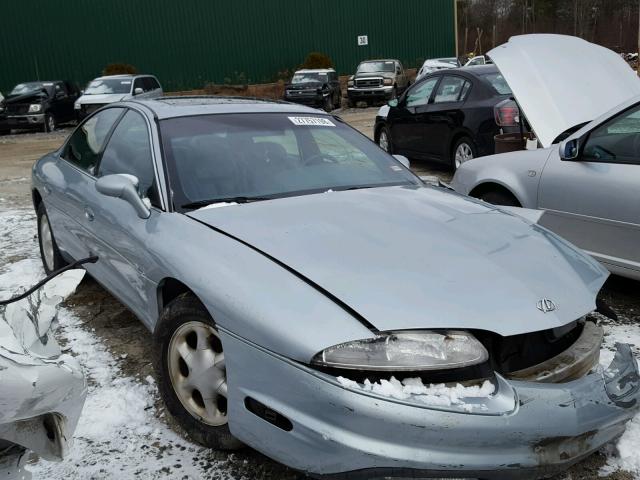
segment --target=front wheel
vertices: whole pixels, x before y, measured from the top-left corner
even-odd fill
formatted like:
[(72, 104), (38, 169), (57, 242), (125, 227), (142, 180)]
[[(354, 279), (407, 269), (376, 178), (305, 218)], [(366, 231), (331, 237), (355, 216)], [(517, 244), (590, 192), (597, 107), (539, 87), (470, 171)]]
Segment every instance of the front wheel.
[(521, 206), (517, 199), (511, 194), (506, 192), (494, 190), (485, 192), (478, 196), (479, 199), (491, 204), (495, 205), (504, 206), (521, 207)]
[(67, 265), (59, 251), (57, 244), (55, 240), (46, 210), (42, 201), (38, 206), (36, 211), (39, 247), (43, 266), (47, 275)]
[(378, 138), (378, 145), (385, 151), (391, 155), (393, 151), (389, 129), (385, 126), (383, 126), (380, 131)]
[(46, 113), (44, 119), (44, 131), (47, 132), (51, 132), (55, 131), (56, 127), (57, 127), (55, 118), (52, 114), (48, 113)]
[(227, 416), (228, 408), (227, 400), (228, 392), (225, 357), (220, 337), (213, 320), (201, 302), (191, 294), (184, 294), (171, 301), (162, 313), (155, 336), (156, 351), (154, 361), (159, 381), (159, 390), (168, 410), (193, 440), (207, 447), (223, 450), (235, 450), (243, 444), (230, 433)]
[(451, 160), (453, 168), (456, 170), (464, 163), (476, 157), (476, 151), (475, 146), (472, 140), (468, 137), (462, 137), (455, 143), (452, 152), (452, 158)]

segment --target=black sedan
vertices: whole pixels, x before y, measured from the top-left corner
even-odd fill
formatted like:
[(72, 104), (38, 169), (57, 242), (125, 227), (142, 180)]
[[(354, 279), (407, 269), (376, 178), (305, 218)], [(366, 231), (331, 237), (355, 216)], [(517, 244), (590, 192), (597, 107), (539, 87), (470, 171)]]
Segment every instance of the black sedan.
[(433, 160), (449, 163), (455, 169), (469, 159), (494, 153), (494, 136), (502, 131), (506, 133), (518, 130), (518, 105), (511, 99), (512, 91), (494, 64), (439, 71), (426, 76), (413, 85), (398, 100), (391, 100), (387, 106), (381, 108), (376, 119), (374, 139), (387, 152), (418, 159)]

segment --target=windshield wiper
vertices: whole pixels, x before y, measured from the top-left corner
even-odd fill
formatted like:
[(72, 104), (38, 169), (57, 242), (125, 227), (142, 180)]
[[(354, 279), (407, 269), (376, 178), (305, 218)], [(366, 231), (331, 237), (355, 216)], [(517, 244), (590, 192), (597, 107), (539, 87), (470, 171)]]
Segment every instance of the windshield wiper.
[(195, 209), (218, 203), (249, 203), (257, 201), (271, 200), (274, 197), (254, 196), (233, 196), (235, 197), (230, 197), (202, 200), (197, 201), (188, 203), (181, 206), (181, 208), (186, 209)]

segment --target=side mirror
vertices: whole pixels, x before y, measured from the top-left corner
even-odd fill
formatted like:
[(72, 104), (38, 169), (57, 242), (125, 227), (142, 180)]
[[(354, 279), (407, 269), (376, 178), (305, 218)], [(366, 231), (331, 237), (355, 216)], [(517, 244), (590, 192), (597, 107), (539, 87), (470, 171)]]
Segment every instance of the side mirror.
[(410, 162), (408, 158), (402, 155), (400, 155), (394, 154), (393, 157), (397, 160), (404, 166), (407, 168), (410, 168)]
[(143, 93), (144, 93), (142, 88), (138, 87), (134, 89), (134, 95), (139, 95)]
[(388, 106), (391, 107), (397, 107), (398, 105), (398, 99), (396, 98), (397, 99), (392, 99), (387, 102)]
[(113, 174), (102, 177), (97, 180), (95, 185), (97, 191), (106, 196), (119, 198), (130, 204), (134, 209), (139, 217), (143, 219), (149, 218), (151, 212), (149, 208), (140, 197), (137, 190), (139, 181), (137, 177), (126, 174)]
[(566, 140), (561, 142), (559, 146), (559, 152), (561, 160), (570, 161), (577, 159), (579, 154), (579, 144), (578, 139), (572, 139), (570, 140)]

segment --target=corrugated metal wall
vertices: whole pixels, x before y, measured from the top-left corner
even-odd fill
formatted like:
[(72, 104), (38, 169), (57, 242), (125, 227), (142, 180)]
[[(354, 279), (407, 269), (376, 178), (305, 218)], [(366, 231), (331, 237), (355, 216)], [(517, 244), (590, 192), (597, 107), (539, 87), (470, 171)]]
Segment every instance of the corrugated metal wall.
[[(385, 57), (400, 58), (407, 67), (417, 66), (424, 58), (455, 55), (454, 0), (236, 0), (224, 2), (213, 0), (5, 0), (0, 11), (0, 90), (5, 91), (18, 82), (37, 80), (70, 79), (82, 84), (99, 75), (107, 63), (132, 63), (142, 72), (155, 73), (167, 91), (200, 88), (207, 83), (237, 82), (242, 76), (250, 83), (274, 81), (278, 72), (297, 67), (311, 50), (325, 52), (333, 59), (339, 73), (352, 73), (359, 60)], [(368, 35), (369, 46), (357, 46), (357, 35)]]

